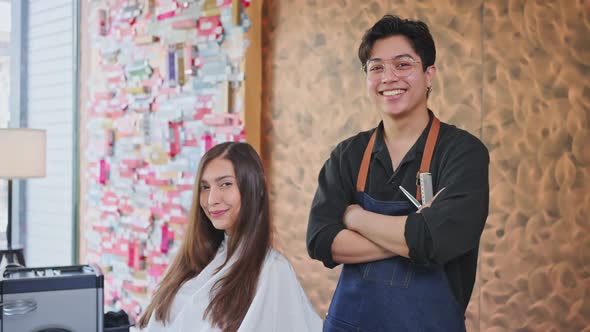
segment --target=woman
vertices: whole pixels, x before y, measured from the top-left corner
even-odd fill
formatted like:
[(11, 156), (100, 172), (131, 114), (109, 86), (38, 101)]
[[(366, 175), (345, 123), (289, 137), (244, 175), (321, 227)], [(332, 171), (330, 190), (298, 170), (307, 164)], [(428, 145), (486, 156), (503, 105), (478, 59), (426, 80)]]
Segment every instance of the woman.
[(320, 331), (322, 323), (304, 293), (288, 260), (272, 247), (273, 230), (269, 213), (269, 201), (262, 164), (255, 150), (246, 143), (229, 142), (215, 146), (205, 154), (201, 160), (194, 188), (194, 198), (187, 232), (178, 255), (174, 260), (154, 295), (152, 301), (139, 321), (139, 326), (149, 332), (168, 331)]

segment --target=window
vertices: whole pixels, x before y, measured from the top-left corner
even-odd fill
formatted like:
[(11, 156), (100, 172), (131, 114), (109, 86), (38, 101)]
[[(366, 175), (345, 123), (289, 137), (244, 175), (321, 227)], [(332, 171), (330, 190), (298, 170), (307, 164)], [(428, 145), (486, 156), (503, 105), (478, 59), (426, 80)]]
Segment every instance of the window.
[[(10, 119), (10, 110), (9, 106), (10, 100), (10, 46), (11, 24), (11, 5), (10, 1), (4, 0), (0, 0), (0, 128), (8, 127)], [(6, 180), (0, 179), (0, 245), (5, 245), (6, 237), (7, 213), (7, 207), (8, 197)]]

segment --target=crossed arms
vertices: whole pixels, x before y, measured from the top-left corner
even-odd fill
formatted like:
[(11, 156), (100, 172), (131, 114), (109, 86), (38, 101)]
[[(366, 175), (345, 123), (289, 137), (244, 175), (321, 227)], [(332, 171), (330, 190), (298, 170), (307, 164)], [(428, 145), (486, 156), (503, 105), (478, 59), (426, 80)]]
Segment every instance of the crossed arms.
[(409, 258), (416, 264), (424, 266), (442, 265), (454, 258), (460, 256), (478, 246), (488, 212), (489, 191), (488, 176), (488, 165), (489, 159), (487, 150), (480, 142), (457, 142), (462, 147), (457, 151), (449, 151), (440, 163), (436, 175), (440, 180), (437, 187), (446, 189), (438, 194), (418, 212), (412, 213), (406, 216), (387, 216), (364, 210), (360, 206), (353, 204), (354, 184), (347, 178), (355, 178), (353, 174), (348, 174), (342, 164), (342, 157), (337, 149), (333, 153), (320, 172), (318, 188), (311, 211), (307, 237), (310, 256), (321, 261), (328, 267), (334, 267), (341, 263), (357, 263), (368, 262), (400, 255)]

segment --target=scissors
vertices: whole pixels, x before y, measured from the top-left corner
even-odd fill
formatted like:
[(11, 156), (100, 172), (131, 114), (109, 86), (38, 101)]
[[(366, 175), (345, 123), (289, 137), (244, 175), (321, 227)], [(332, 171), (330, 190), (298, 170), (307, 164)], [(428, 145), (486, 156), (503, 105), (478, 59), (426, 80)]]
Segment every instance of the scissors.
[(419, 209), (421, 208), (421, 205), (419, 201), (415, 198), (405, 189), (400, 185), (399, 187), (400, 189), (403, 193), (413, 204), (414, 205)]

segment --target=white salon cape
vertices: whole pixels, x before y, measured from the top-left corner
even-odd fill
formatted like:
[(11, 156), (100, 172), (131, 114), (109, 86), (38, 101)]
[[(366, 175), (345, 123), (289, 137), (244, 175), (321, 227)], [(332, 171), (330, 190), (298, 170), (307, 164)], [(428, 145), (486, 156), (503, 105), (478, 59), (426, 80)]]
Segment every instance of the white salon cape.
[[(287, 258), (272, 248), (265, 258), (259, 280), (257, 290), (254, 298), (238, 330), (240, 332), (291, 332), (322, 331), (322, 321), (309, 301), (298, 281), (295, 273)], [(224, 240), (212, 262), (197, 276), (183, 284), (176, 295), (171, 308), (170, 321), (164, 326), (161, 321), (156, 321), (153, 313), (146, 328), (141, 332), (220, 332), (220, 329), (212, 327), (209, 321), (203, 319), (203, 314), (210, 301), (210, 291), (215, 282), (228, 272), (235, 255), (222, 270), (215, 274), (215, 270), (224, 263), (227, 255), (226, 240)]]

